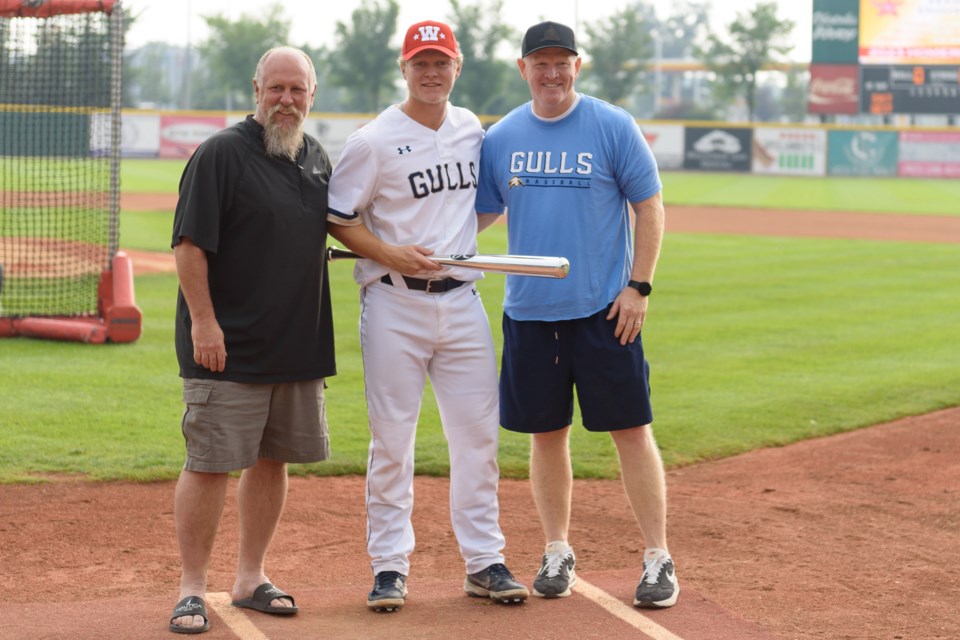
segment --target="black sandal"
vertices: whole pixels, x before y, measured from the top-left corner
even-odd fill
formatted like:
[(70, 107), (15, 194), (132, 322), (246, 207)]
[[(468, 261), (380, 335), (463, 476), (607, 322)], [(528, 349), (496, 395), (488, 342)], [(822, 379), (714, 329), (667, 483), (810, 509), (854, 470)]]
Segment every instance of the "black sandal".
[[(247, 608), (266, 613), (280, 615), (291, 615), (296, 613), (300, 610), (295, 603), (294, 598), (268, 582), (258, 586), (251, 597), (232, 601), (233, 607)], [(287, 607), (277, 607), (270, 604), (274, 599), (280, 599), (282, 598), (289, 599), (291, 606)]]
[[(196, 596), (188, 596), (177, 603), (170, 621), (169, 629), (171, 632), (185, 634), (196, 634), (208, 631), (210, 627), (207, 611), (204, 600), (200, 597)], [(181, 617), (190, 616), (198, 615), (203, 618), (204, 622), (203, 627), (190, 627), (172, 624), (174, 620)]]

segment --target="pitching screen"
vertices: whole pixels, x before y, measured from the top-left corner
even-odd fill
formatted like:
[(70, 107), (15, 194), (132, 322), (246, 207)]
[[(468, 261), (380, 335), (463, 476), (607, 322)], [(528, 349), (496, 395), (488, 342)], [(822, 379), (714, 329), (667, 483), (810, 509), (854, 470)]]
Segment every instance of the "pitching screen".
[[(0, 261), (4, 276), (0, 305), (0, 316), (81, 316), (97, 314), (99, 278), (109, 265), (118, 243), (120, 46), (119, 4), (114, 12), (55, 13), (79, 9), (86, 3), (65, 1), (42, 3), (13, 3), (6, 0), (0, 4)], [(113, 139), (113, 145), (92, 144), (94, 118), (98, 123), (95, 134)], [(110, 150), (93, 155), (91, 148)]]

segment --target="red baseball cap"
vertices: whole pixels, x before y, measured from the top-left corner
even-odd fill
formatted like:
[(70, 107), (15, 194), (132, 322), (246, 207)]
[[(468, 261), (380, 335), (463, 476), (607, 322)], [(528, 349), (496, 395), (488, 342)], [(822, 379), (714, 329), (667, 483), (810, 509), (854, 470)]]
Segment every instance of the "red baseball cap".
[(444, 23), (433, 21), (423, 21), (413, 25), (407, 30), (402, 49), (402, 56), (404, 60), (409, 60), (418, 53), (425, 50), (436, 50), (446, 54), (452, 58), (457, 58), (459, 54), (459, 48), (451, 28)]

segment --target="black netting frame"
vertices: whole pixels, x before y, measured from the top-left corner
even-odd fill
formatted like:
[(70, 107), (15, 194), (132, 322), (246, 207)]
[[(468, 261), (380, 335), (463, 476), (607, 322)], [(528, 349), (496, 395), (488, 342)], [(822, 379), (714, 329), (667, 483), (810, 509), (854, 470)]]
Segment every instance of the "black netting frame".
[(80, 13), (45, 17), (0, 17), (0, 263), (2, 282), (0, 293), (0, 317), (93, 316), (98, 313), (98, 285), (102, 273), (108, 270), (119, 243), (120, 93), (122, 54), (122, 11), (118, 2), (110, 12)]

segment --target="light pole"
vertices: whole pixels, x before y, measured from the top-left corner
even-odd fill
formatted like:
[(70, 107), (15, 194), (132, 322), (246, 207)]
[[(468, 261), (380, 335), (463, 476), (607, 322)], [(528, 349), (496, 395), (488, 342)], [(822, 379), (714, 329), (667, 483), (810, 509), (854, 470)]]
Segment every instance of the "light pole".
[(182, 109), (190, 109), (193, 107), (192, 102), (192, 84), (191, 80), (192, 72), (192, 43), (191, 34), (192, 10), (190, 0), (187, 0), (186, 7), (186, 34), (185, 63), (183, 69), (184, 79), (182, 83), (183, 91)]
[(659, 113), (661, 105), (662, 77), (661, 61), (662, 59), (662, 39), (659, 31), (659, 27), (655, 27), (650, 33), (654, 41), (654, 90), (653, 115), (655, 116)]

